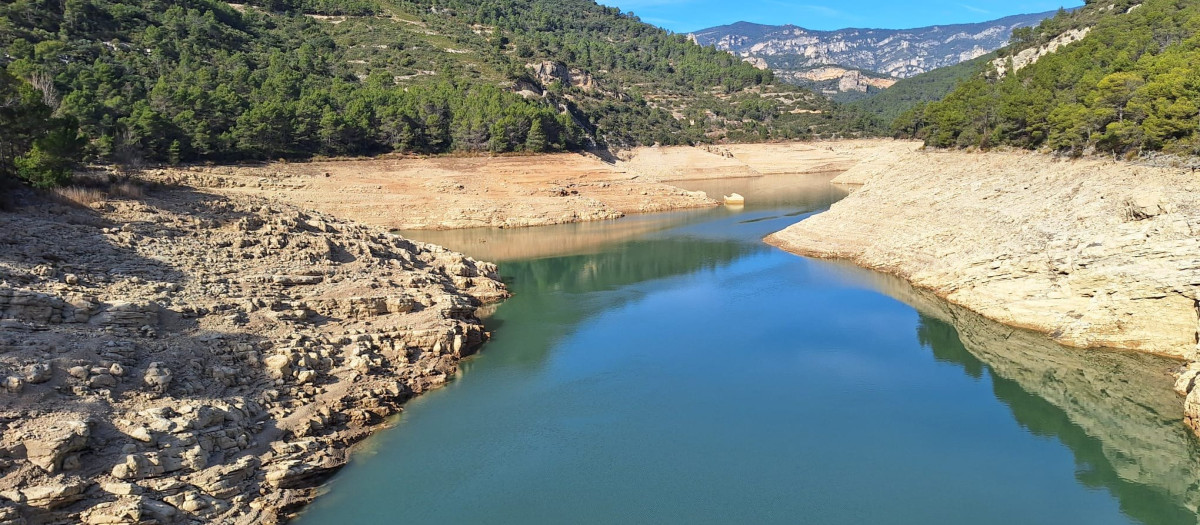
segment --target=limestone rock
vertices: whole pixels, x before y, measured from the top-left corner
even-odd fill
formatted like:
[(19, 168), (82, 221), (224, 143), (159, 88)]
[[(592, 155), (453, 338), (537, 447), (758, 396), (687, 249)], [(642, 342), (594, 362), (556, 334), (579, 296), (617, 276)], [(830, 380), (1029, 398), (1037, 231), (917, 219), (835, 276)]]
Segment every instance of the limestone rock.
[(152, 362), (149, 366), (143, 377), (145, 384), (158, 392), (165, 392), (171, 382), (173, 376), (171, 370), (159, 362)]
[(274, 378), (279, 379), (291, 376), (291, 361), (289, 356), (280, 354), (276, 354), (266, 358), (263, 363), (269, 373)]
[(27, 367), (25, 378), (26, 381), (31, 384), (38, 384), (48, 382), (52, 377), (52, 369), (50, 365), (46, 363), (36, 363)]
[(92, 484), (88, 481), (76, 479), (34, 486), (18, 490), (8, 491), (0, 493), (6, 499), (33, 507), (52, 510), (68, 505), (82, 498), (85, 490)]
[(1174, 391), (1183, 396), (1188, 396), (1193, 389), (1198, 375), (1200, 375), (1200, 363), (1193, 362), (1181, 372), (1174, 385)]
[(15, 394), (22, 392), (26, 383), (22, 378), (14, 376), (10, 376), (3, 379), (2, 382), (3, 387), (7, 392)]
[(69, 421), (51, 425), (35, 438), (24, 442), (28, 461), (49, 473), (59, 472), (62, 468), (63, 461), (69, 454), (84, 450), (87, 445), (91, 432), (90, 423), (86, 421)]
[(138, 523), (143, 521), (143, 512), (141, 499), (136, 497), (122, 497), (113, 502), (102, 503), (86, 510), (81, 516), (82, 522), (91, 525), (109, 525)]

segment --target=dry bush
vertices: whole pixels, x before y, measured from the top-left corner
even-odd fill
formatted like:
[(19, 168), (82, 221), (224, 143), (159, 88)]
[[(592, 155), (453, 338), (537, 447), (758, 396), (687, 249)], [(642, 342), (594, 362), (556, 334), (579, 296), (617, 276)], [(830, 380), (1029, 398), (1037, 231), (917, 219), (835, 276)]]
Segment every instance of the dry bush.
[(133, 199), (138, 199), (144, 196), (144, 190), (142, 186), (136, 183), (128, 181), (118, 183), (114, 183), (109, 186), (108, 194), (113, 197), (117, 197)]
[(103, 191), (95, 188), (75, 186), (63, 187), (52, 189), (53, 194), (62, 201), (75, 204), (81, 206), (88, 207), (95, 203), (106, 200), (107, 196)]

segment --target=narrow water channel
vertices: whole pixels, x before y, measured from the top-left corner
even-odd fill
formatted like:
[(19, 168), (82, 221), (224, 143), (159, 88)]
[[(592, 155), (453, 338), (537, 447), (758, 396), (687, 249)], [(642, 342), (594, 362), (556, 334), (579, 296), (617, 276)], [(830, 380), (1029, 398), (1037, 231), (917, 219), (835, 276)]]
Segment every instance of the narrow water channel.
[(1143, 355), (1063, 349), (1037, 336), (995, 325), (915, 291), (892, 279), (838, 264), (793, 256), (761, 243), (761, 237), (823, 209), (846, 194), (821, 177), (731, 180), (689, 189), (746, 194), (748, 206), (628, 218), (613, 222), (528, 229), (413, 233), (409, 235), (497, 262), (514, 295), (487, 320), (494, 337), (451, 385), (410, 402), (394, 428), (375, 436), (298, 522), (302, 523), (590, 524), (627, 523), (1195, 524), (1200, 497), (1200, 450), (1181, 424), (1181, 403), (1170, 390), (1169, 361)]

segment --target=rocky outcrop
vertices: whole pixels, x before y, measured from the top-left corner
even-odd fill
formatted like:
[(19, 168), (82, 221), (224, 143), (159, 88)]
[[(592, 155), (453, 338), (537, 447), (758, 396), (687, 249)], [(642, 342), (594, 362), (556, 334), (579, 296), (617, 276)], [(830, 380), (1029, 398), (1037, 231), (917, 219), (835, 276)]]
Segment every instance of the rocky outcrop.
[(1009, 57), (1000, 58), (993, 60), (992, 64), (1000, 77), (1004, 77), (1009, 71), (1015, 72), (1035, 63), (1043, 56), (1056, 52), (1059, 48), (1083, 39), (1091, 31), (1090, 26), (1078, 29), (1067, 31), (1044, 44), (1036, 47), (1024, 49)]
[[(527, 64), (526, 66), (543, 86), (548, 86), (552, 83), (559, 82), (565, 86), (572, 86), (589, 92), (596, 88), (596, 82), (591, 74), (583, 70), (570, 68), (564, 63), (553, 61), (544, 61), (537, 63)], [(531, 88), (518, 86), (518, 91), (525, 91)]]
[(837, 65), (845, 68), (869, 71), (895, 78), (906, 78), (938, 68), (952, 65), (981, 56), (1004, 46), (1015, 28), (1033, 26), (1054, 15), (1054, 11), (1027, 15), (1018, 15), (984, 23), (935, 26), (905, 30), (852, 28), (833, 31), (814, 31), (791, 25), (775, 26), (755, 24), (744, 22), (701, 30), (688, 36), (700, 45), (712, 45), (742, 57), (761, 60), (783, 77), (790, 73), (822, 66)]
[(806, 85), (820, 90), (827, 95), (852, 92), (865, 93), (871, 88), (880, 89), (885, 89), (895, 84), (896, 80), (891, 78), (867, 75), (860, 71), (834, 66), (825, 66), (810, 69), (781, 71), (777, 72), (779, 77), (790, 82)]
[(406, 399), (446, 383), (487, 336), (473, 310), (506, 295), (493, 266), (377, 229), (248, 197), (202, 194), (185, 187), (160, 187), (139, 201), (109, 199), (86, 208), (47, 202), (31, 194), (17, 211), (0, 216), (0, 408), (0, 523), (273, 523), (287, 518), (315, 496), (320, 485), (345, 463), (351, 447), (401, 408)]

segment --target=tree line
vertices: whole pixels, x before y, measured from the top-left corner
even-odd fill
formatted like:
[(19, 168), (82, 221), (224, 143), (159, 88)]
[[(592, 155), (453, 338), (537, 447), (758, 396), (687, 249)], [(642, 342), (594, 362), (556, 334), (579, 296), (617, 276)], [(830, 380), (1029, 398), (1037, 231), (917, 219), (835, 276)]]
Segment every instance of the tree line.
[[(1200, 4), (1186, 0), (1147, 0), (1136, 7), (1132, 2), (1091, 2), (1078, 13), (1062, 13), (1045, 24), (1050, 28), (1070, 27), (1072, 17), (1091, 17), (1095, 24), (1086, 38), (1042, 57), (1035, 63), (1013, 73), (1012, 57), (1006, 57), (1008, 74), (1000, 75), (994, 70), (965, 79), (943, 100), (920, 105), (900, 116), (892, 125), (897, 136), (917, 137), (936, 147), (985, 147), (1004, 145), (1078, 155), (1091, 152), (1130, 157), (1150, 150), (1192, 155), (1200, 153)], [(1023, 34), (1020, 39), (1042, 42), (1049, 38)]]

